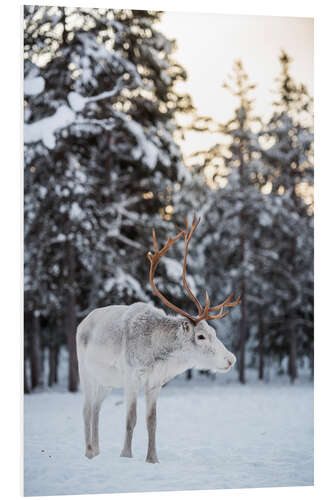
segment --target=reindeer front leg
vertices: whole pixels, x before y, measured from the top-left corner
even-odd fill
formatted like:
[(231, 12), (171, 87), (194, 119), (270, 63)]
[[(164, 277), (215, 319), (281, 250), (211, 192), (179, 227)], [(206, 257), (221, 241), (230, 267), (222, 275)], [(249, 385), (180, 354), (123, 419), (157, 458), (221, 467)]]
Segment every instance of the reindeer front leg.
[(159, 462), (156, 451), (156, 405), (157, 397), (160, 391), (160, 387), (149, 388), (148, 385), (145, 390), (146, 396), (146, 418), (148, 434), (148, 449), (147, 453), (146, 462), (153, 463), (157, 463)]

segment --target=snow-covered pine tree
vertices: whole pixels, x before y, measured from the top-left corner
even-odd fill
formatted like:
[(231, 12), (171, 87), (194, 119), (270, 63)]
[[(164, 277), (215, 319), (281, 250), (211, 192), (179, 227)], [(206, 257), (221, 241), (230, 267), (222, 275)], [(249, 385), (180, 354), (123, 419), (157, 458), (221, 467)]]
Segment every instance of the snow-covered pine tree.
[(55, 316), (65, 332), (70, 355), (69, 372), (69, 391), (77, 390), (77, 367), (74, 338), (77, 321), (94, 306), (118, 302), (128, 303), (138, 300), (148, 300), (146, 251), (151, 247), (151, 227), (155, 226), (162, 238), (169, 229), (168, 214), (175, 182), (181, 183), (187, 174), (174, 135), (176, 128), (173, 118), (176, 111), (188, 111), (191, 107), (189, 97), (177, 95), (174, 89), (175, 81), (186, 78), (184, 70), (172, 59), (173, 44), (154, 27), (162, 14), (150, 11), (40, 7), (26, 6), (25, 11), (25, 201), (26, 257), (27, 294), (34, 299), (25, 303), (32, 315), (36, 307), (47, 323)]
[[(248, 94), (256, 87), (249, 80), (241, 61), (236, 61), (231, 75), (223, 85), (237, 100), (237, 106), (233, 117), (225, 124), (219, 124), (217, 130), (223, 135), (220, 142), (207, 151), (198, 152), (195, 156), (200, 168), (206, 175), (207, 182), (213, 187), (207, 219), (207, 234), (204, 239), (205, 265), (207, 279), (214, 296), (218, 298), (235, 290), (243, 297), (239, 311), (233, 311), (232, 321), (239, 325), (239, 336), (235, 345), (238, 355), (239, 381), (245, 383), (246, 349), (246, 342), (258, 316), (259, 306), (262, 293), (258, 253), (260, 247), (261, 229), (266, 224), (265, 216), (267, 202), (261, 189), (265, 182), (263, 166), (260, 160), (260, 154), (256, 151), (258, 147), (258, 138), (254, 128), (259, 121), (258, 117), (254, 116), (252, 108), (252, 101)], [(229, 320), (224, 320), (224, 329)]]
[(274, 112), (261, 134), (261, 153), (266, 165), (267, 178), (271, 189), (271, 200), (275, 210), (271, 238), (274, 249), (280, 257), (272, 270), (272, 279), (275, 285), (274, 301), (269, 329), (271, 335), (272, 349), (277, 351), (281, 358), (287, 354), (289, 358), (289, 374), (292, 381), (297, 377), (297, 357), (306, 355), (312, 364), (313, 350), (313, 208), (312, 204), (313, 180), (313, 133), (312, 100), (304, 84), (296, 84), (290, 73), (291, 58), (283, 50), (280, 56), (281, 73), (277, 80), (276, 99), (274, 103)]

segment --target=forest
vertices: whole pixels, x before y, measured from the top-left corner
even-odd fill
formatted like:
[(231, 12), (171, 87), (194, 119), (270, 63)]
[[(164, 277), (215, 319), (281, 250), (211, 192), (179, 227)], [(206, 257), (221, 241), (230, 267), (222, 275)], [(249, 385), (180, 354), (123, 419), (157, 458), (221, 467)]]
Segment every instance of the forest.
[[(60, 351), (68, 351), (68, 391), (77, 392), (79, 384), (75, 339), (77, 325), (94, 308), (112, 304), (129, 304), (140, 300), (164, 307), (150, 288), (147, 253), (153, 249), (152, 227), (161, 246), (184, 225), (184, 215), (190, 224), (194, 213), (202, 219), (191, 241), (187, 268), (189, 285), (203, 304), (206, 289), (215, 305), (233, 292), (241, 297), (241, 303), (224, 319), (212, 322), (219, 336), (237, 356), (236, 368), (240, 384), (246, 384), (248, 369), (256, 369), (258, 379), (264, 380), (269, 367), (273, 367), (277, 375), (287, 374), (293, 383), (304, 368), (313, 376), (314, 275), (313, 270), (313, 100), (305, 85), (291, 77), (292, 58), (281, 49), (269, 118), (257, 116), (252, 92), (255, 86), (246, 71), (246, 60), (236, 60), (220, 86), (237, 100), (233, 115), (226, 123), (199, 114), (191, 95), (177, 91), (177, 82), (186, 81), (187, 73), (175, 58), (176, 41), (168, 39), (156, 26), (164, 13), (153, 11), (24, 6), (24, 393), (40, 390), (58, 384)], [(181, 281), (184, 242), (180, 239), (162, 260), (156, 275), (159, 290), (170, 300), (189, 313), (193, 313), (193, 304), (186, 294)], [(180, 143), (187, 130), (219, 136), (220, 140), (205, 150), (199, 150), (185, 160)], [(208, 74), (203, 83), (209, 93)], [(182, 125), (181, 116), (187, 116), (186, 125)]]

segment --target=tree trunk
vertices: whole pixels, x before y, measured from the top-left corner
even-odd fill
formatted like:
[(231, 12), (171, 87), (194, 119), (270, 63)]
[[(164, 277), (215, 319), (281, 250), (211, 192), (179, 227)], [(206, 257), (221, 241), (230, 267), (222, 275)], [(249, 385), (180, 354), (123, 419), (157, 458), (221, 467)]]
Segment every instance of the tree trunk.
[(30, 362), (31, 384), (31, 389), (35, 388), (42, 385), (41, 374), (41, 362), (40, 339), (40, 320), (39, 313), (35, 312), (33, 315), (33, 320), (31, 341), (30, 352)]
[(50, 345), (48, 349), (49, 353), (48, 359), (49, 361), (49, 367), (48, 382), (48, 386), (51, 387), (55, 382), (56, 363), (55, 352), (55, 347)]
[[(297, 377), (297, 357), (296, 336), (296, 332), (295, 327), (292, 324), (289, 337), (289, 349), (288, 370), (291, 382), (293, 383)], [(295, 273), (296, 271), (297, 244), (297, 239), (295, 235), (292, 239), (292, 261), (294, 265)], [(295, 184), (292, 195), (293, 195), (295, 212), (297, 213), (297, 207), (298, 203), (297, 201), (296, 186)], [(293, 315), (291, 314), (290, 324), (292, 323)], [(297, 297), (294, 297), (293, 300), (296, 301)]]
[(188, 369), (186, 372), (186, 379), (188, 380), (192, 379), (192, 369)]
[[(239, 379), (240, 383), (245, 384), (245, 347), (247, 336), (247, 322), (246, 299), (246, 286), (244, 273), (246, 258), (246, 243), (245, 238), (244, 217), (243, 206), (239, 216), (240, 234), (241, 256), (241, 260), (240, 264), (242, 269), (241, 290), (241, 320), (240, 325), (239, 348), (239, 361), (238, 365), (239, 371)], [(244, 193), (244, 155), (242, 145), (240, 151), (240, 166), (239, 170), (240, 176), (240, 186), (243, 193)]]
[(260, 313), (259, 318), (259, 363), (258, 378), (261, 380), (265, 379), (264, 378), (264, 328), (262, 318)]
[(54, 383), (57, 384), (58, 382), (58, 376), (59, 358), (59, 346), (58, 344), (55, 348), (55, 368), (54, 379)]
[(296, 353), (297, 355), (296, 348), (296, 333), (295, 329), (292, 329), (289, 339), (289, 358), (288, 369), (291, 382), (293, 383), (297, 377), (297, 365), (296, 360), (297, 358)]
[[(239, 348), (239, 361), (238, 365), (239, 371), (239, 379), (240, 383), (245, 384), (245, 348), (247, 336), (247, 322), (246, 299), (246, 292), (245, 279), (243, 275), (241, 282), (241, 320), (240, 325)], [(245, 256), (245, 241), (242, 229), (241, 231), (241, 242), (242, 256), (241, 265), (244, 266)], [(242, 227), (242, 214), (241, 216), (241, 229)]]
[(78, 366), (76, 348), (76, 302), (74, 286), (75, 282), (75, 262), (74, 249), (71, 241), (67, 241), (67, 258), (68, 280), (68, 292), (67, 315), (67, 343), (69, 355), (69, 367), (68, 390), (75, 393), (78, 389)]
[(27, 372), (26, 360), (26, 356), (24, 354), (24, 393), (26, 394), (30, 393), (30, 389), (28, 381)]
[(44, 385), (44, 379), (45, 381), (44, 373), (44, 369), (45, 365), (44, 361), (45, 357), (45, 349), (41, 348), (40, 351), (40, 363), (41, 367), (40, 376), (40, 380), (42, 381), (42, 385)]
[(246, 317), (245, 298), (242, 293), (241, 310), (240, 335), (239, 342), (239, 361), (238, 365), (239, 369), (239, 380), (243, 385), (246, 382), (245, 377), (245, 355), (246, 333)]

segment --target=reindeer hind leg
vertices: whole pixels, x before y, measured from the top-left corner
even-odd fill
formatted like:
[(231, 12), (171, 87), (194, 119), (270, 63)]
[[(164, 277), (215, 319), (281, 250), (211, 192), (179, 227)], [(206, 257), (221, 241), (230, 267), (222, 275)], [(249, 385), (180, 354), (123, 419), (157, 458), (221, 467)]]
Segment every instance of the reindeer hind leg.
[(84, 353), (81, 345), (78, 343), (77, 349), (80, 380), (81, 389), (84, 395), (83, 417), (84, 425), (85, 447), (85, 456), (90, 459), (94, 458), (92, 439), (92, 425), (93, 415), (94, 401), (95, 385), (91, 379), (87, 374), (85, 368), (84, 361)]
[(125, 388), (126, 410), (126, 426), (124, 443), (123, 448), (121, 452), (121, 457), (125, 457), (132, 458), (132, 440), (134, 428), (136, 424), (137, 418), (137, 402), (138, 388), (135, 386)]
[(101, 407), (104, 400), (111, 390), (100, 385), (96, 387), (94, 401), (92, 407), (92, 421), (91, 425), (92, 437), (92, 449), (93, 457), (99, 455), (99, 416)]
[(90, 459), (94, 457), (92, 445), (92, 434), (91, 430), (92, 416), (92, 405), (90, 400), (86, 398), (84, 405), (83, 411), (84, 425), (85, 438), (86, 448), (85, 456)]

